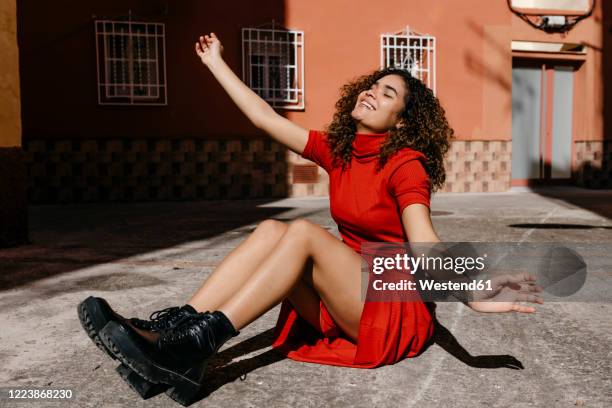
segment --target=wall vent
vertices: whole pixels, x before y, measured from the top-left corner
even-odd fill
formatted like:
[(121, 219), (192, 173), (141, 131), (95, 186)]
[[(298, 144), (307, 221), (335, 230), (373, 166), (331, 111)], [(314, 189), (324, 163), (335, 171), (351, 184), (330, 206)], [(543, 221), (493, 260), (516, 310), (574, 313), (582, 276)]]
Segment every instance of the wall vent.
[(293, 183), (318, 183), (318, 166), (311, 164), (304, 164), (300, 165), (293, 165)]

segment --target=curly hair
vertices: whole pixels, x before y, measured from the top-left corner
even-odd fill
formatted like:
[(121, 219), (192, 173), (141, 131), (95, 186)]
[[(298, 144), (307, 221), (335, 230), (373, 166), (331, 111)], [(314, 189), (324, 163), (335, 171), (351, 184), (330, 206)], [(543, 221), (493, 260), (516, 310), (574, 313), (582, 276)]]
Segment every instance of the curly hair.
[(329, 144), (336, 163), (341, 163), (344, 168), (350, 163), (356, 131), (356, 123), (351, 115), (359, 95), (363, 91), (369, 89), (378, 79), (391, 74), (398, 75), (404, 80), (407, 91), (405, 99), (405, 107), (397, 118), (403, 120), (404, 125), (397, 129), (395, 127), (389, 130), (389, 135), (380, 148), (378, 168), (382, 168), (389, 159), (402, 148), (409, 147), (424, 154), (426, 158), (425, 168), (430, 180), (433, 192), (442, 187), (445, 181), (444, 157), (450, 146), (450, 142), (454, 137), (454, 133), (445, 116), (445, 112), (431, 90), (405, 70), (394, 68), (386, 68), (360, 77), (344, 85), (341, 89), (341, 95), (335, 106), (336, 110), (332, 121), (326, 128)]

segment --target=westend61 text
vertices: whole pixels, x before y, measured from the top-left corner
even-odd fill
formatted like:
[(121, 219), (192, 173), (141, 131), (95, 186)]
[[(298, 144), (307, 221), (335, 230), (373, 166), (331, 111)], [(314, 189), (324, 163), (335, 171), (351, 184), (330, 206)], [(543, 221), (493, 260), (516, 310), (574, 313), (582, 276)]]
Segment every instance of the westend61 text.
[(409, 270), (411, 275), (415, 273), (421, 268), (426, 269), (443, 269), (449, 271), (453, 271), (459, 274), (469, 271), (476, 270), (481, 271), (485, 268), (484, 259), (487, 255), (486, 254), (482, 257), (428, 257), (423, 254), (418, 257), (412, 257), (406, 254), (397, 254), (393, 257), (377, 257), (373, 258), (373, 265), (372, 272), (375, 274), (381, 274), (386, 270)]
[[(482, 290), (492, 291), (491, 280), (482, 280), (467, 282), (454, 282), (450, 281), (444, 282), (439, 282), (432, 280), (418, 280), (419, 287), (418, 291), (484, 291)], [(375, 280), (372, 284), (373, 289), (377, 291), (412, 291), (417, 290), (417, 282), (403, 279), (397, 282), (385, 282), (381, 280)]]

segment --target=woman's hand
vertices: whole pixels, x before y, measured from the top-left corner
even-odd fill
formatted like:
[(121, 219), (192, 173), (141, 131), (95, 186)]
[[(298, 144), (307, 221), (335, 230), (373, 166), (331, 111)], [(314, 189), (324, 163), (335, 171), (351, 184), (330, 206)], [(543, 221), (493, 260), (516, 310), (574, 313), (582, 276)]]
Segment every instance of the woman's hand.
[(308, 141), (308, 130), (294, 123), (275, 112), (273, 108), (240, 79), (225, 62), (221, 56), (223, 48), (218, 38), (213, 32), (209, 35), (201, 36), (195, 46), (196, 54), (207, 67), (212, 74), (236, 105), (255, 126), (263, 130), (279, 142), (298, 154), (302, 153)]
[(199, 41), (195, 43), (195, 49), (196, 53), (203, 63), (208, 67), (210, 67), (214, 65), (222, 59), (221, 55), (223, 50), (221, 43), (215, 34), (211, 32), (210, 35), (200, 36)]
[(534, 307), (521, 304), (521, 302), (525, 302), (543, 304), (543, 300), (536, 294), (542, 291), (542, 288), (536, 285), (536, 277), (527, 273), (518, 273), (514, 274), (506, 274), (490, 278), (492, 290), (489, 291), (485, 290), (472, 293), (474, 301), (468, 302), (468, 306), (477, 311), (492, 313), (509, 312), (532, 313), (536, 311)]

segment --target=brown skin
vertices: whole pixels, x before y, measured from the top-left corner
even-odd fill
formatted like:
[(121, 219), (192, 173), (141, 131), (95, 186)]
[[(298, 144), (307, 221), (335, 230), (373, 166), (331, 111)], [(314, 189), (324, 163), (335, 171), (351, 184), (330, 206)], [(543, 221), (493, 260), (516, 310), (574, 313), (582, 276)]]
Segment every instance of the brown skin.
[(398, 75), (390, 74), (379, 79), (367, 89), (360, 92), (354, 108), (351, 113), (356, 125), (357, 132), (362, 133), (383, 133), (394, 127), (398, 129), (402, 126), (402, 121), (399, 114), (404, 110), (405, 106), (404, 101), (408, 92), (406, 88), (404, 80)]

